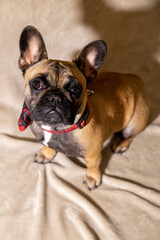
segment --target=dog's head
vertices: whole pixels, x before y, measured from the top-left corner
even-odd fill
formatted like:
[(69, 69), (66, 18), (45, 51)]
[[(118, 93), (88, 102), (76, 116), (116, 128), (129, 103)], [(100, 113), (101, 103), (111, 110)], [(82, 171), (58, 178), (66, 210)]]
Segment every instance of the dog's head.
[(92, 42), (86, 46), (76, 58), (72, 62), (48, 59), (47, 53), (44, 41), (41, 35), (37, 29), (31, 26), (27, 26), (21, 33), (19, 45), (20, 45), (19, 67), (23, 73), (25, 81), (25, 101), (31, 113), (31, 117), (33, 121), (37, 121), (43, 124), (62, 124), (69, 125), (74, 123), (76, 115), (81, 113), (85, 107), (87, 99), (87, 84), (96, 77), (98, 70), (103, 62), (107, 51), (105, 43), (101, 40)]

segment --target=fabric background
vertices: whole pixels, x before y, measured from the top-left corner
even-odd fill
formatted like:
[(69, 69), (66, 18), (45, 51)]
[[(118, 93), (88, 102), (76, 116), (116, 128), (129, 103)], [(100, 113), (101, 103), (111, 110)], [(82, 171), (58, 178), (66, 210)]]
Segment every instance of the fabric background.
[[(160, 236), (160, 124), (160, 0), (154, 0), (77, 0), (44, 0), (4, 0), (0, 0), (0, 122), (0, 240), (59, 240), (78, 240), (82, 239), (91, 240), (159, 240)], [(103, 184), (97, 189), (89, 192), (82, 180), (86, 170), (84, 160), (70, 159), (64, 155), (59, 153), (52, 164), (45, 165), (34, 163), (34, 154), (43, 146), (36, 142), (29, 128), (23, 133), (19, 132), (17, 124), (24, 98), (24, 82), (17, 64), (19, 53), (18, 41), (22, 29), (29, 24), (36, 26), (43, 35), (50, 58), (66, 60), (70, 60), (89, 42), (98, 39), (102, 39), (106, 41), (108, 48), (108, 55), (101, 70), (123, 72), (131, 72), (141, 76), (151, 104), (151, 113), (148, 126), (141, 134), (137, 136), (126, 153), (120, 155), (112, 154), (108, 144), (103, 151), (103, 162), (101, 168), (103, 172)]]

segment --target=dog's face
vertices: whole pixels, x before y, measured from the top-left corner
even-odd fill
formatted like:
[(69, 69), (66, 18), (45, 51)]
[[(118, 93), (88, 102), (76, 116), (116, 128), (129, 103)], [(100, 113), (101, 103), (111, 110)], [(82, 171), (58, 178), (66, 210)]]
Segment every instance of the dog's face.
[(87, 99), (87, 93), (86, 89), (88, 82), (95, 78), (99, 68), (103, 62), (106, 55), (106, 44), (102, 41), (95, 41), (87, 45), (73, 62), (54, 60), (48, 59), (45, 45), (42, 37), (38, 30), (31, 26), (27, 26), (23, 31), (20, 38), (20, 51), (19, 66), (24, 75), (25, 81), (25, 101), (31, 113), (32, 120), (39, 122), (42, 124), (47, 124), (51, 125), (58, 124), (70, 125), (74, 123), (77, 114), (81, 114), (85, 107)]
[(31, 116), (32, 120), (37, 121), (41, 121), (46, 124), (57, 124), (61, 123), (67, 125), (73, 124), (75, 119), (76, 114), (80, 111), (81, 107), (86, 101), (86, 80), (81, 72), (76, 68), (74, 63), (70, 62), (65, 62), (53, 60), (47, 60), (47, 59), (39, 62), (28, 69), (25, 75), (26, 86), (25, 93), (26, 97), (26, 101), (29, 106), (31, 112)]

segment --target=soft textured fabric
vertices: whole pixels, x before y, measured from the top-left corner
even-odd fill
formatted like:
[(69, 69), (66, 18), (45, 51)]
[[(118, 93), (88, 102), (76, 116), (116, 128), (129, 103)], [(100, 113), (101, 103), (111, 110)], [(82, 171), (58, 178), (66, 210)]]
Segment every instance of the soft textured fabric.
[[(53, 0), (21, 0), (9, 1), (0, 1), (0, 82), (0, 206), (0, 240), (116, 240), (160, 240), (160, 234), (160, 4), (159, 0), (95, 0), (63, 0), (59, 1)], [(123, 154), (112, 154), (110, 150), (110, 143), (104, 145), (103, 160), (101, 167), (103, 174), (103, 182), (101, 186), (90, 192), (83, 183), (83, 177), (86, 171), (84, 159), (71, 159), (59, 152), (52, 163), (44, 165), (34, 162), (34, 156), (38, 150), (42, 148), (41, 144), (36, 142), (29, 128), (24, 132), (19, 131), (17, 124), (24, 98), (24, 81), (17, 64), (19, 55), (18, 42), (21, 31), (28, 24), (37, 27), (44, 37), (49, 57), (57, 59), (70, 60), (89, 42), (98, 39), (102, 39), (106, 41), (108, 48), (108, 55), (101, 70), (123, 72), (132, 72), (142, 77), (145, 88), (150, 99), (151, 113), (148, 125), (144, 131), (136, 137), (127, 152)]]

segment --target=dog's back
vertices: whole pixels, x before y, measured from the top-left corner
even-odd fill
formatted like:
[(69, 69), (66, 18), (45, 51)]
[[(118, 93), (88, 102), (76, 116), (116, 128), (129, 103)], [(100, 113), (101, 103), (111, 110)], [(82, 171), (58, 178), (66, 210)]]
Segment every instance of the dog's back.
[[(138, 122), (136, 118), (134, 121), (133, 128), (135, 128), (134, 133), (135, 135), (141, 131), (145, 126), (147, 122), (149, 115), (149, 102), (144, 89), (142, 81), (137, 75), (131, 74), (125, 74), (110, 72), (103, 72), (98, 75), (96, 79), (89, 84), (89, 88), (90, 88), (94, 91), (94, 95), (90, 97), (89, 101), (93, 102), (92, 103), (92, 107), (96, 108), (98, 113), (98, 117), (104, 126), (106, 121), (106, 130), (107, 134), (104, 138), (108, 138), (108, 136), (114, 132), (117, 132), (126, 128), (131, 121), (131, 120), (136, 114), (138, 117)], [(101, 105), (98, 104), (101, 103)]]

